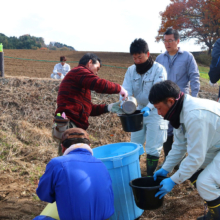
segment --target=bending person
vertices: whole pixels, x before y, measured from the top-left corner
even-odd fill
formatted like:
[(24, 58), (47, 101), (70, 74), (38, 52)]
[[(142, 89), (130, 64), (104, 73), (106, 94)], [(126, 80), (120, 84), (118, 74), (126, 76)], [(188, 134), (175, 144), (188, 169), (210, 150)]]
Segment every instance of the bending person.
[[(87, 53), (79, 60), (79, 65), (71, 70), (62, 81), (59, 88), (57, 100), (57, 108), (55, 114), (55, 118), (59, 114), (65, 113), (66, 116), (69, 121), (67, 127), (69, 128), (78, 127), (86, 130), (88, 128), (89, 124), (88, 120), (90, 116), (98, 116), (105, 113), (109, 112), (120, 113), (121, 110), (119, 102), (108, 104), (110, 105), (102, 104), (93, 104), (91, 101), (91, 92), (92, 90), (98, 93), (111, 94), (118, 94), (122, 95), (124, 100), (127, 96), (127, 91), (120, 85), (98, 77), (98, 72), (101, 67), (101, 61), (95, 54), (91, 53)], [(56, 127), (53, 131), (57, 131)], [(61, 155), (60, 150), (59, 153)]]
[(174, 142), (165, 162), (160, 170), (156, 171), (154, 175), (154, 180), (159, 176), (166, 176), (181, 160), (183, 155), (188, 154), (184, 160), (180, 164), (179, 170), (170, 177), (161, 181), (161, 187), (155, 196), (161, 196), (158, 198), (161, 198), (173, 189), (176, 184), (180, 184), (189, 179), (196, 187), (200, 195), (207, 203), (210, 211), (204, 216), (197, 219), (199, 220), (203, 219), (210, 220), (220, 220), (220, 134), (220, 104), (211, 100), (196, 98), (184, 93), (180, 91), (180, 88), (173, 82), (168, 80), (154, 85), (151, 89), (149, 97), (149, 101), (153, 104), (158, 111), (158, 114), (164, 117), (164, 119), (169, 120), (174, 129)]
[(56, 201), (58, 212), (60, 219), (68, 219), (77, 220), (81, 219), (94, 220), (104, 220), (109, 218), (114, 212), (114, 201), (111, 178), (105, 165), (100, 160), (93, 157), (93, 152), (90, 146), (89, 134), (85, 130), (78, 128), (72, 128), (64, 131), (62, 138), (62, 150), (65, 155), (54, 158), (47, 164), (46, 171), (40, 179), (38, 187), (36, 191), (39, 198), (43, 201), (51, 203)]

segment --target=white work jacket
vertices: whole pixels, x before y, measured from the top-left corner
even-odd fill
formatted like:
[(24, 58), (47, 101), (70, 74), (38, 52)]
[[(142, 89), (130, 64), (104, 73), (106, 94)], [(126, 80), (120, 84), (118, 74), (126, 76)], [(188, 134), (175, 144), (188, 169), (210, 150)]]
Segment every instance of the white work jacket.
[(132, 96), (133, 95), (136, 99), (138, 104), (138, 108), (137, 109), (141, 110), (142, 108), (148, 106), (151, 110), (155, 107), (149, 102), (148, 98), (151, 87), (156, 83), (167, 79), (167, 73), (165, 68), (160, 64), (156, 62), (155, 61), (153, 65), (145, 74), (141, 75), (137, 73), (135, 65), (130, 66), (127, 71), (122, 86), (127, 90), (128, 94), (128, 96)]
[(63, 65), (60, 63), (56, 64), (54, 67), (53, 74), (57, 75), (57, 73), (62, 73), (61, 79), (63, 79), (65, 76), (70, 70), (70, 65), (66, 63)]
[(170, 172), (171, 172), (175, 165), (179, 163), (186, 152), (189, 154), (182, 162), (179, 169), (171, 178), (175, 183), (179, 184), (190, 178), (199, 168), (204, 168), (212, 161), (215, 156), (220, 150), (220, 104), (214, 101), (205, 99), (195, 98), (185, 94), (182, 110), (180, 114), (180, 121), (181, 125), (178, 129), (174, 129), (174, 142), (170, 151), (162, 168)]

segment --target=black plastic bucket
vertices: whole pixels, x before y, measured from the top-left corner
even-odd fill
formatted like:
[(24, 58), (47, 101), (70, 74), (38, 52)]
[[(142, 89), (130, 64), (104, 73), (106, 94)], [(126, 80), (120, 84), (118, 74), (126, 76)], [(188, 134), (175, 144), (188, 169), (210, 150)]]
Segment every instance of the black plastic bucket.
[(141, 209), (147, 210), (151, 210), (156, 209), (162, 206), (164, 198), (160, 199), (159, 200), (159, 196), (155, 198), (155, 194), (159, 191), (161, 181), (167, 177), (157, 177), (157, 179), (158, 180), (154, 181), (153, 177), (142, 177), (133, 180), (128, 184), (132, 187), (133, 193), (135, 200), (136, 205)]
[(143, 114), (140, 110), (136, 110), (133, 114), (122, 114), (118, 115), (120, 118), (122, 126), (124, 131), (129, 132), (133, 132), (141, 130), (143, 127)]

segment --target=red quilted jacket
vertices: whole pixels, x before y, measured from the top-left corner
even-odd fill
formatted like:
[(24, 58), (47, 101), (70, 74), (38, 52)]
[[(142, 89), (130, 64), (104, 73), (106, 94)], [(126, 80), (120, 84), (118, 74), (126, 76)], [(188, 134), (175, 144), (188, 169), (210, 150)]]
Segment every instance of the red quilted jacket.
[(96, 93), (116, 94), (120, 92), (121, 88), (119, 84), (113, 83), (107, 80), (100, 78), (87, 68), (83, 65), (79, 65), (70, 71), (68, 73), (62, 81), (59, 88), (57, 100), (57, 109), (55, 114), (65, 112), (68, 118), (76, 124), (76, 126), (85, 129), (87, 129), (89, 125), (88, 120), (88, 116), (97, 116), (106, 112), (105, 108), (105, 104), (100, 105), (96, 105), (92, 104), (91, 99), (91, 90), (98, 92)]

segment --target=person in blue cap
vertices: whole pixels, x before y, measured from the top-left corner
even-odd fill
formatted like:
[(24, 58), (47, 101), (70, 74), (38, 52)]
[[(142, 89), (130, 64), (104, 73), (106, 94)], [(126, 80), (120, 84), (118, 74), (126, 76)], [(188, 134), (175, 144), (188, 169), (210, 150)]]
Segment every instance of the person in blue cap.
[(62, 142), (63, 156), (54, 158), (47, 164), (45, 173), (43, 175), (40, 179), (38, 187), (36, 191), (39, 198), (43, 201), (51, 203), (56, 201), (59, 217), (64, 220), (103, 220), (107, 219), (114, 214), (114, 199), (112, 187), (112, 182), (108, 171), (104, 164), (93, 156), (93, 152), (90, 146), (89, 134), (84, 130), (80, 128), (72, 128), (65, 131), (62, 136)]

